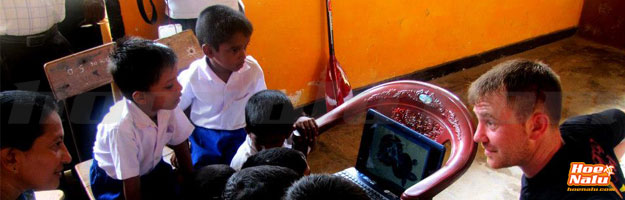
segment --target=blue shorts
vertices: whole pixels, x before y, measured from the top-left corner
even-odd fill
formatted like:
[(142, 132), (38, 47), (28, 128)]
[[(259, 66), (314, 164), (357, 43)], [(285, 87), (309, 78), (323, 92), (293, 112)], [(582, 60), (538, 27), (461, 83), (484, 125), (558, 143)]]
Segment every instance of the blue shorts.
[[(141, 188), (141, 195), (143, 199), (177, 199), (177, 195), (179, 190), (179, 187), (171, 166), (162, 160), (154, 167), (150, 173), (140, 176)], [(112, 178), (107, 175), (106, 172), (97, 165), (97, 161), (93, 158), (93, 163), (90, 169), (90, 179), (91, 187), (94, 197), (98, 200), (120, 200), (125, 199), (123, 192), (123, 181)]]
[(239, 147), (245, 140), (247, 134), (244, 128), (233, 130), (223, 130), (207, 129), (196, 125), (195, 128), (189, 139), (191, 143), (191, 156), (193, 165), (197, 169), (210, 164), (225, 164), (229, 165), (232, 159), (236, 153)]

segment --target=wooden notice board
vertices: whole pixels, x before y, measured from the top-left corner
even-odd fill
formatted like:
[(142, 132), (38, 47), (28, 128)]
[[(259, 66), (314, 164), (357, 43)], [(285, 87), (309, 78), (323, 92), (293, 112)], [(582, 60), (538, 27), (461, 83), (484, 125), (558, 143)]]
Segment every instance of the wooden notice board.
[[(88, 91), (112, 82), (112, 77), (108, 70), (109, 55), (114, 47), (114, 43), (108, 43), (103, 45), (64, 57), (49, 62), (44, 65), (44, 69), (50, 85), (52, 92), (57, 100), (62, 100)], [(200, 58), (204, 55), (197, 39), (191, 30), (187, 30), (169, 37), (156, 40), (157, 42), (162, 43), (170, 47), (178, 55), (178, 61), (177, 65), (178, 71), (184, 70), (195, 60)]]

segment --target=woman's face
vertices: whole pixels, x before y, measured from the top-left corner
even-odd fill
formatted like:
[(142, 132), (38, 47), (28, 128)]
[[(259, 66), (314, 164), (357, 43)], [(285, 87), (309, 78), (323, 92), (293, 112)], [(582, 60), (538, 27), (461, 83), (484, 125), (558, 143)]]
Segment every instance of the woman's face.
[(63, 164), (67, 164), (71, 162), (71, 157), (63, 141), (64, 133), (62, 128), (61, 119), (57, 113), (51, 113), (45, 120), (43, 127), (43, 133), (40, 137), (36, 138), (31, 148), (19, 155), (17, 159), (20, 161), (17, 169), (18, 177), (22, 177), (22, 180), (26, 187), (37, 190), (50, 189), (54, 189), (58, 187), (62, 171), (63, 171)]

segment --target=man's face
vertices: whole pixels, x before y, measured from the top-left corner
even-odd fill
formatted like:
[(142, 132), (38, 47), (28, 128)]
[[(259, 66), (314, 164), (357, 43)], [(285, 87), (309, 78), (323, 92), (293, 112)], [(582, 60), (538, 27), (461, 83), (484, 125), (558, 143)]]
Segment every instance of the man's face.
[(473, 110), (478, 119), (478, 124), (476, 132), (473, 139), (476, 142), (481, 143), (484, 149), (488, 165), (494, 169), (513, 166), (524, 165), (529, 158), (531, 153), (529, 147), (529, 135), (526, 131), (525, 126), (525, 122), (516, 119), (515, 112), (506, 106), (507, 102), (505, 97), (501, 94), (497, 92), (483, 97), (480, 101), (475, 104)]
[(157, 111), (161, 109), (169, 110), (174, 109), (177, 105), (180, 99), (182, 86), (178, 82), (176, 77), (177, 73), (176, 68), (172, 66), (163, 69), (159, 79), (157, 83), (151, 86), (149, 92), (146, 93), (146, 95), (149, 99), (151, 103), (152, 110)]

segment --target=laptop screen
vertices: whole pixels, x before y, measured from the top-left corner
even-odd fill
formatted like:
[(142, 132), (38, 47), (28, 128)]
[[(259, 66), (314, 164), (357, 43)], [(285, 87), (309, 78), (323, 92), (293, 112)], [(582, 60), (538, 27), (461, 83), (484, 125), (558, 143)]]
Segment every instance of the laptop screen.
[(368, 176), (375, 182), (397, 194), (401, 194), (404, 190), (417, 183), (435, 171), (440, 168), (445, 150), (444, 146), (401, 124), (371, 109), (367, 112), (367, 119), (363, 133), (356, 168), (360, 172)]

